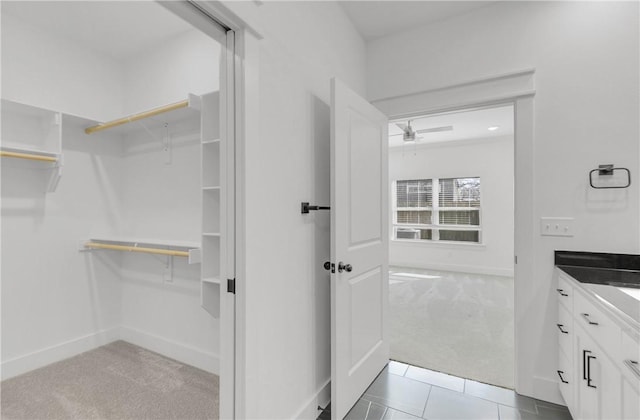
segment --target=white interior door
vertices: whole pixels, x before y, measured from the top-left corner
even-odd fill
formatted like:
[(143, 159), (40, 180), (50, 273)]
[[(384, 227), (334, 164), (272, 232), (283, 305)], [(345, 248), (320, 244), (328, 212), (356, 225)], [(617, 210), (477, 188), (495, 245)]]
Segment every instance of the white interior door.
[(333, 264), (331, 278), (331, 333), (332, 345), (331, 419), (342, 419), (388, 362), (389, 348), (387, 333), (388, 289), (388, 120), (380, 111), (334, 78), (331, 85), (331, 260)]

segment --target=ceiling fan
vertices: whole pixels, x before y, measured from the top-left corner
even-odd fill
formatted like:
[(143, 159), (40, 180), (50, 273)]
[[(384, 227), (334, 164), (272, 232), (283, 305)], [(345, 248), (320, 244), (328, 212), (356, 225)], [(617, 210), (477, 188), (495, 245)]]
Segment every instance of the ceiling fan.
[(394, 134), (390, 136), (396, 136), (403, 135), (403, 142), (414, 142), (423, 139), (423, 137), (417, 137), (417, 134), (421, 134), (438, 132), (451, 131), (453, 130), (453, 126), (442, 126), (436, 127), (417, 130), (414, 130), (411, 125), (411, 120), (408, 120), (406, 124), (404, 123), (395, 123), (404, 132), (401, 134)]

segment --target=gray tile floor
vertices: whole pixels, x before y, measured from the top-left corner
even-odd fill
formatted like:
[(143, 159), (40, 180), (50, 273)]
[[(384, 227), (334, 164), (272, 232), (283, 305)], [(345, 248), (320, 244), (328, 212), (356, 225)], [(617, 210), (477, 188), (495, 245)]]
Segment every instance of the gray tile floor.
[(453, 419), (457, 420), (472, 419), (515, 420), (571, 420), (571, 416), (565, 407), (519, 395), (511, 390), (490, 385), (392, 361), (376, 379), (345, 418), (350, 420)]

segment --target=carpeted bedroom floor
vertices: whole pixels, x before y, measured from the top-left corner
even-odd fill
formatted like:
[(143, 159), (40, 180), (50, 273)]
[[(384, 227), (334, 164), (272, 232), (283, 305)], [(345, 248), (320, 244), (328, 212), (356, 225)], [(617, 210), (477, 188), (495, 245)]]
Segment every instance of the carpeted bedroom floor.
[(0, 392), (1, 411), (0, 416), (3, 420), (35, 419), (83, 419), (218, 419), (219, 383), (218, 376), (184, 364), (123, 341), (118, 341), (2, 382)]
[(415, 269), (391, 266), (389, 276), (390, 328), (390, 341), (391, 359), (417, 366), (507, 388), (514, 388), (514, 298), (513, 277), (508, 277)]

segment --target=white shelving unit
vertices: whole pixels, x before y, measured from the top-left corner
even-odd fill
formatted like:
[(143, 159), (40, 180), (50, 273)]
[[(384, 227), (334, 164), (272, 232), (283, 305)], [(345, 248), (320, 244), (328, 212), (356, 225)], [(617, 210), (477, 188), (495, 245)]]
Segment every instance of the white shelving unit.
[(201, 125), (202, 171), (202, 251), (203, 259), (201, 267), (201, 306), (210, 314), (215, 317), (219, 317), (220, 311), (221, 261), (221, 244), (223, 240), (221, 230), (222, 217), (221, 210), (221, 198), (224, 190), (221, 184), (221, 173), (219, 129), (219, 94), (214, 92), (201, 96)]
[[(221, 212), (224, 187), (221, 183), (221, 142), (219, 136), (219, 92), (214, 92), (199, 96), (189, 94), (188, 99), (107, 122), (92, 125), (84, 129), (87, 136), (107, 129), (125, 134), (142, 129), (155, 138), (163, 127), (178, 126), (183, 122), (198, 116), (193, 112), (198, 112), (200, 116), (201, 171), (202, 216), (201, 233), (201, 243), (187, 245), (189, 257), (189, 261), (201, 263), (201, 306), (211, 315), (217, 318), (220, 314), (221, 260), (221, 244), (224, 238), (220, 228), (223, 222)], [(90, 242), (85, 240), (81, 247), (94, 249), (103, 247), (125, 251), (140, 252), (138, 248), (180, 250), (181, 244), (174, 241), (170, 242), (132, 238), (92, 238)], [(170, 149), (170, 136), (166, 136), (166, 149)]]
[(32, 170), (42, 170), (49, 178), (45, 189), (48, 193), (55, 191), (62, 175), (62, 122), (61, 113), (18, 103), (3, 99), (1, 103), (2, 111), (2, 135), (0, 143), (0, 156), (8, 161), (13, 161), (9, 166), (23, 167)]
[[(98, 236), (81, 241), (79, 248), (83, 251), (106, 250), (129, 252), (138, 252), (188, 258), (189, 264), (201, 263), (201, 306), (211, 315), (217, 318), (220, 313), (221, 263), (221, 244), (225, 243), (221, 227), (224, 222), (222, 212), (225, 186), (221, 184), (221, 142), (219, 136), (219, 95), (217, 91), (200, 96), (189, 94), (187, 100), (131, 115), (112, 121), (95, 124), (88, 121), (84, 131), (88, 136), (107, 129), (122, 134), (142, 129), (155, 136), (164, 127), (175, 125), (200, 115), (202, 220), (201, 243), (141, 238)], [(30, 162), (20, 164), (36, 169), (45, 169), (51, 171), (51, 177), (46, 191), (54, 191), (62, 174), (62, 137), (63, 113), (56, 112), (2, 100), (2, 138), (1, 146), (2, 156)], [(83, 118), (68, 116), (76, 124)]]

